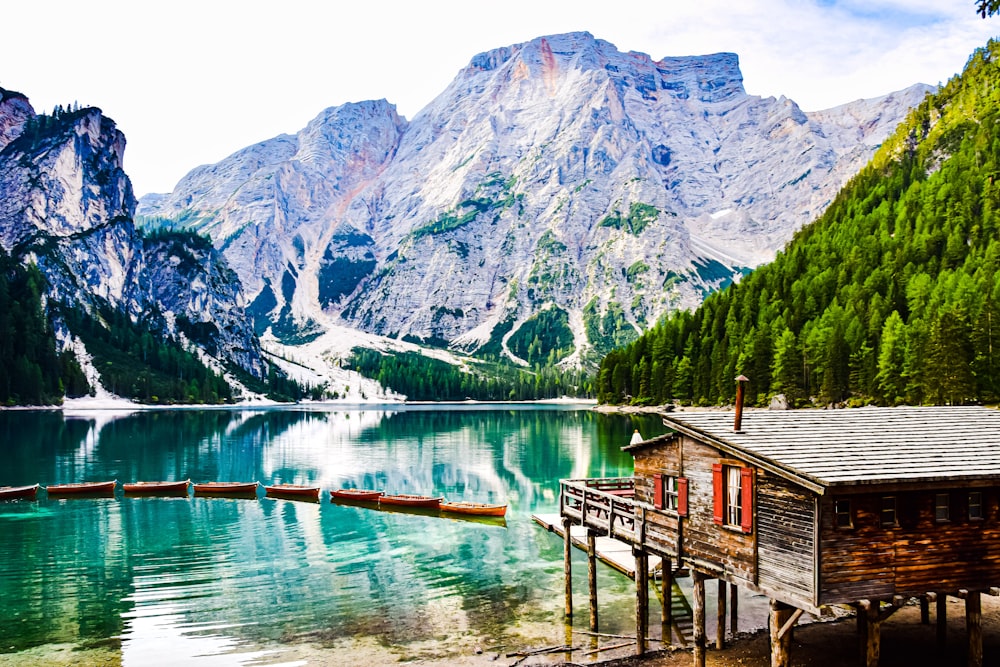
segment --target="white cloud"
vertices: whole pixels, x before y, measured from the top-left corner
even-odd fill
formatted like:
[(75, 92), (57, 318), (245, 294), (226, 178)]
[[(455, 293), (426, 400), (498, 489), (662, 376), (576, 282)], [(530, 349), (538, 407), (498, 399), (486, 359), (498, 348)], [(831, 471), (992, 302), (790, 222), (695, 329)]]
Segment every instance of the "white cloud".
[(167, 190), (193, 166), (219, 160), (239, 148), (281, 133), (295, 133), (325, 107), (366, 99), (386, 98), (410, 118), (435, 96), (476, 53), (548, 34), (586, 30), (624, 50), (643, 51), (656, 58), (727, 51), (738, 53), (749, 93), (790, 97), (806, 109), (818, 109), (903, 88), (917, 82), (937, 84), (959, 71), (973, 49), (984, 44), (1000, 24), (975, 15), (973, 0), (756, 0), (726, 1), (640, 0), (618, 5), (592, 0), (514, 1), (477, 6), (459, 0), (320, 3), (304, 0), (273, 2), (221, 0), (177, 0), (159, 5), (121, 0), (49, 0), (44, 3), (17, 3), (4, 8), (6, 62), (0, 68), (0, 85), (26, 93), (39, 111), (74, 101), (99, 106), (120, 125), (129, 140), (125, 163), (139, 193)]

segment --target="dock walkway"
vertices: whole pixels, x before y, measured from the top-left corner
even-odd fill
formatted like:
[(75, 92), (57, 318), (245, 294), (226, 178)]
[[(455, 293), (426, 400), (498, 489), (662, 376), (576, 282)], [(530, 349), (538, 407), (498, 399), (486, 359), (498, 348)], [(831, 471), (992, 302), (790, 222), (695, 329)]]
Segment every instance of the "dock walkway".
[[(632, 554), (632, 546), (620, 540), (605, 536), (600, 536), (595, 539), (596, 556), (599, 560), (634, 580), (635, 576), (635, 559)], [(560, 514), (553, 513), (532, 515), (532, 520), (549, 531), (564, 537)], [(574, 545), (586, 552), (587, 548), (587, 529), (583, 525), (570, 525), (571, 540)], [(661, 560), (658, 556), (652, 555), (648, 557), (649, 565), (649, 573), (658, 572), (661, 566)]]

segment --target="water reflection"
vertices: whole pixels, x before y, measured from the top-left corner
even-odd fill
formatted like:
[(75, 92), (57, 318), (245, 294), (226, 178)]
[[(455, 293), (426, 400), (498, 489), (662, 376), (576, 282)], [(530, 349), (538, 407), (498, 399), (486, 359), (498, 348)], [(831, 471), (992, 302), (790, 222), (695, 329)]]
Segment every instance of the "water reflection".
[[(631, 474), (631, 458), (619, 450), (637, 425), (649, 436), (662, 431), (657, 419), (639, 421), (568, 409), (365, 409), (351, 410), (186, 410), (63, 416), (56, 412), (0, 413), (1, 452), (10, 464), (0, 469), (0, 484), (59, 483), (116, 478), (122, 481), (179, 479), (311, 484), (327, 489), (343, 487), (380, 488), (390, 492), (443, 495), (450, 499), (510, 503), (506, 523), (465, 521), (329, 503), (314, 504), (272, 499), (242, 500), (193, 497), (86, 499), (0, 503), (0, 652), (17, 653), (34, 646), (109, 641), (128, 665), (162, 664), (164, 645), (176, 650), (169, 664), (201, 664), (206, 655), (216, 664), (259, 664), (282, 656), (258, 653), (261, 646), (306, 641), (324, 643), (368, 637), (391, 650), (419, 642), (447, 643), (468, 635), (499, 645), (524, 621), (542, 621), (557, 629), (562, 554), (558, 542), (530, 523), (530, 513), (556, 511), (557, 480), (564, 477)], [(628, 601), (629, 583), (610, 581), (612, 610), (616, 589)], [(621, 626), (627, 629), (630, 619), (626, 603)], [(615, 630), (610, 611), (606, 627)]]

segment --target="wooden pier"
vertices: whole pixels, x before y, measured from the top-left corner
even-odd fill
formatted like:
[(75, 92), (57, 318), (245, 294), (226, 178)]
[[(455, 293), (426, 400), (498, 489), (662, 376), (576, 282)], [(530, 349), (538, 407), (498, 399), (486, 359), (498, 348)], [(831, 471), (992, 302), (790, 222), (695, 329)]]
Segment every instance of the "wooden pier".
[[(631, 579), (635, 580), (636, 560), (632, 552), (632, 546), (618, 539), (605, 536), (595, 536), (596, 555), (598, 559)], [(547, 530), (565, 538), (560, 514), (546, 514), (532, 515), (532, 520)], [(588, 550), (587, 536), (588, 529), (580, 525), (571, 525), (570, 533), (572, 544), (586, 553)], [(661, 569), (661, 557), (651, 555), (648, 559), (648, 574), (652, 576)]]

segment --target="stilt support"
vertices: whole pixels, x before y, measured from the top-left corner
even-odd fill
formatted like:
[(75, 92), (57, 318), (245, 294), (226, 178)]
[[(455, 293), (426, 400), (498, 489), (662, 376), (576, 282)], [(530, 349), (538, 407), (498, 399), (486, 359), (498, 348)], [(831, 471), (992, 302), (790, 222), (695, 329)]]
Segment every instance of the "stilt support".
[(727, 592), (727, 582), (720, 578), (717, 583), (717, 624), (716, 647), (719, 651), (725, 648), (726, 618)]
[(791, 649), (793, 633), (792, 629), (802, 612), (784, 603), (771, 599), (770, 604), (770, 616), (769, 621), (771, 657), (771, 667), (789, 667), (791, 663)]
[(920, 614), (921, 624), (925, 625), (929, 625), (930, 621), (929, 606), (929, 600), (927, 596), (920, 597)]
[(705, 575), (692, 569), (693, 591), (693, 604), (694, 646), (693, 650), (694, 662), (694, 667), (706, 667), (706, 621), (705, 598)]
[(968, 638), (968, 667), (983, 667), (983, 646), (981, 600), (981, 595), (979, 591), (969, 591), (966, 597), (966, 630)]
[(572, 552), (571, 523), (569, 519), (564, 518), (562, 521), (564, 540), (564, 567), (565, 589), (565, 617), (572, 618), (573, 612), (572, 589)]
[(636, 655), (642, 655), (646, 652), (647, 646), (648, 602), (648, 555), (643, 549), (633, 548), (633, 554), (635, 561), (636, 605)]
[(734, 638), (738, 631), (738, 588), (736, 584), (732, 583), (730, 585), (730, 633)]
[(661, 626), (661, 639), (664, 644), (668, 645), (672, 643), (672, 594), (673, 582), (672, 561), (666, 557), (661, 560), (662, 589)]
[(857, 606), (857, 616), (860, 644), (860, 663), (865, 667), (878, 667), (880, 652), (880, 628), (881, 624), (880, 611), (880, 605), (878, 601), (861, 600)]
[(588, 570), (590, 625), (590, 629), (593, 633), (598, 631), (598, 601), (597, 568), (596, 533), (588, 529), (587, 536)]

